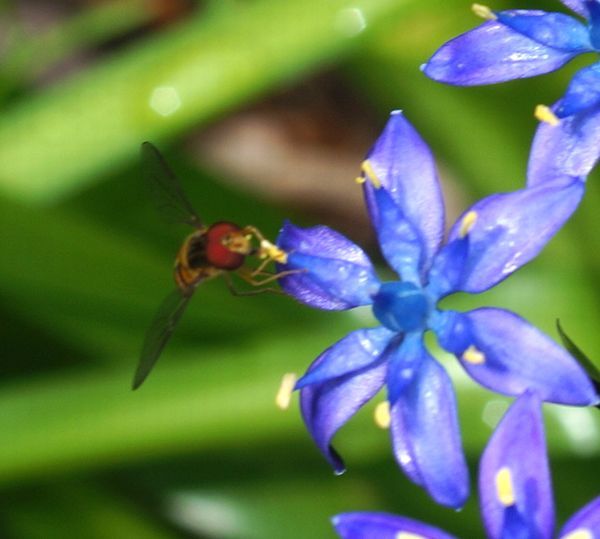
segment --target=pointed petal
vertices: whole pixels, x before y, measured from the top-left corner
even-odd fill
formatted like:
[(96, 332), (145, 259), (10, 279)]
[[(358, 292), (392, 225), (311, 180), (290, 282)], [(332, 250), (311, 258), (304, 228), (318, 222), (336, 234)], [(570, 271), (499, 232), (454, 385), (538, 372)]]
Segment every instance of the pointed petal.
[(497, 21), (541, 45), (564, 51), (583, 53), (593, 50), (590, 40), (588, 28), (575, 18), (561, 13), (548, 13), (541, 11), (515, 10), (509, 10), (496, 13)]
[[(568, 539), (570, 534), (580, 531), (579, 537), (600, 537), (600, 496), (599, 496), (586, 505), (568, 520), (561, 531), (558, 539)], [(588, 536), (582, 533), (588, 531)], [(578, 536), (572, 536), (573, 539)]]
[(374, 211), (371, 215), (372, 222), (377, 234), (379, 243), (383, 254), (389, 265), (401, 276), (402, 280), (421, 285), (420, 269), (423, 265), (422, 261), (424, 244), (416, 230), (406, 218), (387, 190), (383, 188), (376, 188), (370, 183), (365, 186), (365, 193), (371, 203), (371, 207)]
[(478, 382), (493, 391), (509, 395), (518, 395), (529, 389), (536, 390), (543, 401), (582, 406), (597, 403), (599, 399), (590, 380), (574, 358), (563, 348), (523, 319), (509, 311), (492, 308), (482, 308), (466, 313), (445, 311), (440, 315), (443, 321), (437, 329), (440, 344), (447, 350), (455, 354), (467, 372)]
[(429, 274), (429, 281), (427, 286), (427, 290), (435, 302), (441, 298), (459, 289), (463, 280), (465, 267), (468, 259), (469, 247), (469, 237), (467, 236), (454, 239), (445, 244), (435, 258)]
[(287, 264), (278, 264), (277, 271), (300, 270), (296, 273), (280, 278), (279, 282), (284, 291), (298, 300), (316, 308), (328, 310), (341, 310), (372, 303), (371, 296), (379, 287), (379, 282), (373, 267), (364, 251), (342, 235), (325, 226), (319, 226), (303, 229), (286, 222), (281, 230), (276, 244), (288, 253)]
[(511, 193), (492, 195), (478, 202), (459, 219), (450, 232), (449, 242), (464, 236), (463, 223), (466, 216), (476, 216), (475, 221), (468, 233), (469, 247), (461, 284), (455, 289), (475, 293), (484, 291), (498, 283), (537, 255), (571, 215), (578, 205), (583, 195), (584, 186), (580, 181), (573, 180), (568, 183), (551, 182), (532, 188), (519, 190)]
[[(558, 125), (551, 125), (545, 122), (541, 122), (538, 127), (532, 145), (528, 168), (528, 187), (533, 187), (544, 183), (566, 181), (570, 179), (576, 179), (584, 182), (600, 157), (600, 146), (597, 142), (600, 138), (600, 104), (574, 115), (562, 118)], [(558, 101), (552, 108), (556, 114), (561, 107), (562, 101)]]
[[(501, 420), (486, 447), (481, 458), (479, 470), (479, 492), (482, 517), (488, 536), (492, 539), (499, 539), (509, 537), (535, 537), (541, 539), (548, 539), (552, 537), (554, 522), (554, 510), (550, 474), (547, 458), (541, 404), (538, 396), (533, 391), (527, 391), (512, 405)], [(507, 523), (512, 530), (512, 535), (507, 534)]]
[[(309, 385), (300, 390), (300, 403), (302, 415), (308, 430), (319, 449), (331, 464), (337, 474), (341, 474), (346, 470), (341, 458), (331, 445), (331, 440), (337, 431), (367, 402), (380, 390), (384, 383), (387, 365), (383, 363), (376, 366), (358, 371), (338, 378), (332, 379), (322, 384)], [(319, 364), (324, 359), (318, 358), (309, 369), (317, 369)]]
[[(436, 502), (455, 508), (461, 507), (468, 497), (469, 485), (468, 472), (461, 442), (456, 407), (456, 401), (451, 381), (445, 371), (428, 353), (419, 338), (420, 350), (416, 346), (416, 339), (409, 342), (413, 347), (403, 354), (404, 342), (399, 351), (399, 355), (412, 356), (420, 352), (420, 366), (409, 383), (395, 400), (390, 399), (391, 407), (391, 432), (394, 451), (397, 461), (412, 481), (424, 487)], [(402, 372), (397, 365), (394, 373), (390, 372), (388, 377), (402, 376)], [(408, 357), (410, 365), (415, 357)]]
[[(440, 82), (465, 86), (490, 84), (547, 73), (556, 70), (580, 52), (577, 50), (563, 50), (544, 45), (516, 31), (497, 20), (487, 22), (472, 30), (459, 36), (443, 45), (421, 69), (429, 77)], [(541, 16), (545, 12), (531, 11), (533, 15)]]
[(586, 6), (586, 0), (561, 0), (562, 3), (575, 12), (584, 17), (587, 18), (589, 14), (588, 10)]
[(432, 526), (404, 517), (384, 513), (366, 512), (356, 512), (336, 515), (332, 518), (332, 522), (339, 536), (343, 539), (399, 539), (403, 537), (420, 537), (430, 539), (454, 539), (454, 537)]
[(563, 118), (577, 114), (593, 107), (597, 109), (600, 104), (600, 62), (584, 68), (577, 72), (571, 81), (565, 94), (561, 100), (559, 105), (556, 109), (555, 113), (559, 118)]
[(590, 41), (594, 46), (596, 51), (598, 50), (598, 46), (600, 41), (600, 3), (596, 0), (587, 0), (586, 3), (587, 14), (588, 18), (588, 24), (590, 36)]
[[(420, 265), (419, 269), (423, 272), (427, 270), (434, 254), (437, 250), (444, 233), (444, 209), (442, 197), (433, 157), (429, 148), (414, 128), (406, 119), (401, 111), (393, 111), (384, 129), (367, 156), (367, 160), (381, 185), (389, 194), (400, 210), (405, 219), (409, 222), (420, 237), (423, 251), (419, 261)], [(377, 223), (378, 208), (373, 196), (372, 182), (366, 181), (365, 186), (365, 199), (373, 223)]]
[(315, 360), (307, 372), (296, 384), (295, 390), (313, 384), (320, 384), (347, 374), (372, 366), (376, 363), (394, 335), (394, 333), (382, 327), (367, 329), (360, 329), (352, 332), (329, 348)]
[(388, 396), (388, 400), (392, 406), (397, 402), (407, 387), (413, 383), (415, 378), (420, 372), (424, 358), (428, 354), (423, 344), (423, 336), (422, 332), (413, 332), (406, 335), (403, 340), (398, 346), (390, 347), (386, 354), (386, 360), (388, 364), (388, 368), (386, 382)]

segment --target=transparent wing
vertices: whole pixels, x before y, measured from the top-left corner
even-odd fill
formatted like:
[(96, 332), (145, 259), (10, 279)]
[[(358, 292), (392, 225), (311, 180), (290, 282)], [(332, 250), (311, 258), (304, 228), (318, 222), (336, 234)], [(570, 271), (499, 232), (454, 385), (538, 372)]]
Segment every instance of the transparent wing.
[(164, 299), (157, 312), (146, 334), (139, 361), (134, 377), (132, 385), (132, 389), (137, 389), (144, 381), (156, 363), (163, 349), (169, 340), (191, 297), (191, 294), (185, 295), (178, 289), (176, 289)]
[(149, 142), (144, 142), (141, 146), (142, 167), (144, 176), (148, 178), (151, 184), (154, 198), (158, 211), (172, 221), (185, 223), (197, 227), (202, 227), (202, 221), (187, 198), (177, 178), (155, 146)]

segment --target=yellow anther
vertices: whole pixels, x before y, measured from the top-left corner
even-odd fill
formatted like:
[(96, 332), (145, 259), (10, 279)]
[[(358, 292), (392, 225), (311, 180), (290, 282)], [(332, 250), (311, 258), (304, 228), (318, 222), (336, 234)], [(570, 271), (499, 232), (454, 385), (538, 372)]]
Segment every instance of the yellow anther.
[(262, 258), (267, 258), (276, 262), (283, 264), (287, 263), (287, 253), (266, 239), (262, 239), (260, 242), (260, 251), (259, 256)]
[(359, 176), (355, 178), (355, 182), (360, 185), (365, 183), (366, 182), (366, 178), (362, 176)]
[(583, 528), (579, 528), (571, 532), (566, 535), (560, 537), (560, 539), (594, 539), (592, 532), (588, 529)]
[(547, 123), (552, 126), (556, 126), (560, 124), (560, 120), (549, 107), (540, 104), (535, 107), (534, 115), (539, 121)]
[(507, 507), (515, 504), (515, 498), (511, 470), (507, 467), (502, 467), (497, 473), (495, 478), (497, 498), (503, 505)]
[(376, 407), (374, 411), (374, 421), (377, 426), (382, 429), (389, 429), (391, 421), (390, 410), (390, 406), (389, 401), (384, 401), (379, 403)]
[(489, 7), (479, 4), (475, 3), (470, 7), (475, 15), (487, 20), (494, 20), (498, 18)]
[(472, 364), (478, 365), (484, 363), (486, 358), (484, 353), (477, 349), (474, 345), (470, 345), (464, 352), (462, 355), (462, 359)]
[(381, 183), (375, 172), (372, 167), (372, 166), (368, 160), (362, 162), (361, 168), (367, 179), (369, 179), (375, 188), (377, 189), (381, 188)]
[(459, 237), (463, 238), (469, 234), (475, 224), (477, 220), (478, 216), (477, 212), (473, 211), (469, 211), (462, 219), (459, 231)]
[(280, 386), (276, 395), (275, 402), (278, 408), (282, 410), (287, 410), (290, 404), (292, 395), (297, 379), (296, 373), (286, 373), (282, 378)]
[(395, 539), (428, 539), (420, 534), (416, 534), (411, 532), (400, 531), (395, 535)]

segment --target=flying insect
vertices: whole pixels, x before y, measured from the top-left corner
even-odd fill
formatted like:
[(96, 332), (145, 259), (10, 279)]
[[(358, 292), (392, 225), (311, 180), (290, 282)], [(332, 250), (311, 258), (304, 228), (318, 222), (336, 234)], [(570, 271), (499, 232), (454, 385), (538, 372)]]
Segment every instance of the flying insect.
[[(144, 142), (141, 147), (142, 164), (145, 175), (151, 183), (161, 210), (166, 211), (176, 220), (192, 226), (195, 230), (186, 237), (176, 256), (174, 270), (176, 289), (163, 300), (146, 334), (132, 386), (134, 390), (140, 387), (151, 371), (172, 334), (197, 287), (205, 281), (222, 275), (230, 291), (236, 295), (249, 295), (278, 290), (264, 286), (291, 272), (270, 273), (264, 270), (270, 262), (286, 263), (287, 254), (265, 238), (255, 226), (241, 226), (228, 221), (220, 221), (210, 225), (205, 225), (187, 198), (177, 178), (155, 146), (149, 142)], [(233, 273), (249, 284), (259, 288), (243, 292), (235, 290), (231, 277)], [(249, 257), (260, 262), (256, 267), (245, 265)]]

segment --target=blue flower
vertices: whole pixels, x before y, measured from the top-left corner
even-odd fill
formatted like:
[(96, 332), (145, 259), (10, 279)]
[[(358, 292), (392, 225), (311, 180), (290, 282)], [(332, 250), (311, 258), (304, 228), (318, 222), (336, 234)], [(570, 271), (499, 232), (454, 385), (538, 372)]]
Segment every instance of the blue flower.
[[(476, 28), (461, 35), (443, 45), (422, 68), (425, 74), (436, 81), (465, 86), (490, 84), (515, 79), (535, 76), (556, 70), (576, 56), (588, 52), (600, 52), (600, 4), (597, 0), (585, 1), (574, 0), (562, 2), (587, 19), (587, 25), (573, 17), (560, 13), (550, 13), (538, 10), (509, 10), (496, 12), (477, 4), (473, 6), (476, 13), (488, 20)], [(577, 97), (573, 92), (565, 105), (565, 116), (597, 102), (600, 94), (590, 88)], [(580, 73), (588, 72), (586, 85), (590, 84), (598, 74), (588, 69)]]
[[(489, 441), (480, 461), (479, 490), (481, 511), (487, 537), (491, 539), (550, 539), (554, 532), (554, 506), (545, 443), (540, 401), (536, 393), (528, 391), (521, 396), (506, 413)], [(408, 518), (382, 513), (357, 512), (338, 515), (333, 518), (333, 525), (342, 539), (393, 539), (418, 537), (430, 539), (450, 539), (454, 537), (439, 529)], [(568, 520), (558, 535), (561, 539), (590, 539), (600, 536), (600, 495), (586, 505)]]
[[(563, 0), (564, 4), (586, 19), (585, 24), (574, 17), (559, 13), (552, 13), (536, 10), (512, 10), (493, 12), (484, 6), (474, 5), (475, 11), (489, 20), (474, 29), (459, 36), (443, 45), (422, 68), (425, 74), (436, 81), (457, 85), (471, 86), (495, 83), (547, 73), (557, 69), (579, 54), (590, 52), (600, 53), (600, 0)], [(553, 157), (553, 162), (580, 176), (586, 176), (600, 156), (600, 62), (580, 70), (573, 78), (564, 96), (550, 108), (538, 107), (536, 116), (543, 121), (535, 138), (539, 146), (545, 147), (548, 153), (559, 151), (561, 158)]]
[(335, 432), (386, 384), (390, 411), (392, 444), (396, 459), (411, 480), (425, 488), (438, 503), (459, 508), (468, 497), (468, 474), (462, 449), (452, 384), (444, 369), (428, 352), (423, 341), (425, 331), (432, 330), (443, 348), (454, 354), (471, 377), (491, 390), (515, 396), (533, 387), (545, 401), (584, 406), (598, 401), (592, 384), (577, 363), (563, 348), (514, 313), (497, 308), (483, 308), (464, 313), (438, 309), (437, 303), (453, 292), (477, 293), (487, 290), (535, 257), (573, 212), (583, 195), (584, 182), (566, 177), (507, 194), (497, 194), (479, 201), (459, 218), (443, 246), (444, 208), (431, 150), (399, 111), (393, 113), (383, 132), (363, 163), (361, 179), (366, 203), (384, 257), (402, 280), (381, 283), (365, 253), (348, 239), (325, 226), (302, 229), (286, 222), (277, 242), (289, 255), (281, 270), (301, 270), (279, 280), (284, 290), (302, 302), (319, 309), (340, 310), (369, 304), (381, 326), (355, 330), (321, 354), (295, 386), (301, 390), (301, 410), (308, 429), (319, 448), (339, 474), (344, 471), (344, 463), (330, 444)]

